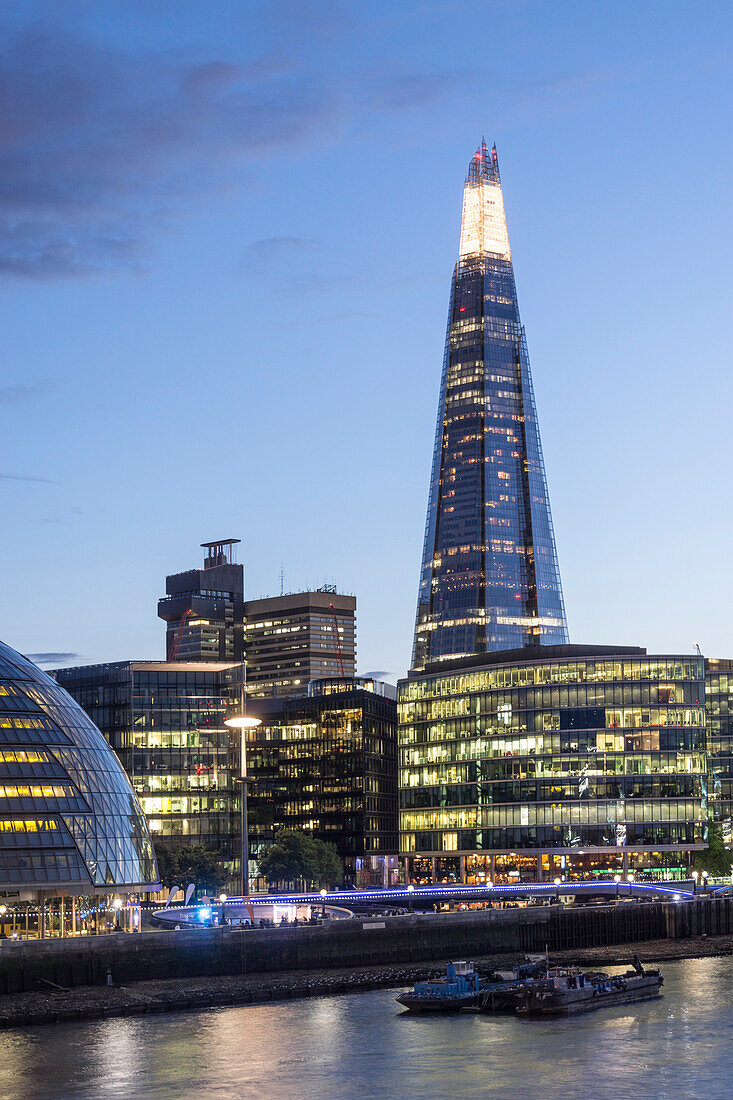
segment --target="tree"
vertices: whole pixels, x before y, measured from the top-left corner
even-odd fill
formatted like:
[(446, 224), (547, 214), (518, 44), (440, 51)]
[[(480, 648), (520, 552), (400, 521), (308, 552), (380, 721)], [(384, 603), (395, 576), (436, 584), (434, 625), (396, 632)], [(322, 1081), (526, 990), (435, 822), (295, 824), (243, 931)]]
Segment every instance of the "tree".
[(186, 847), (173, 851), (161, 846), (156, 852), (161, 882), (167, 889), (177, 885), (185, 890), (189, 882), (195, 882), (198, 891), (215, 895), (229, 882), (230, 874), (216, 851), (200, 844)]
[(199, 844), (180, 849), (177, 853), (178, 868), (182, 886), (186, 886), (190, 882), (194, 882), (198, 890), (202, 890), (211, 895), (218, 894), (229, 880), (230, 874), (216, 851)]
[(273, 843), (259, 863), (259, 872), (270, 885), (284, 883), (295, 888), (299, 886), (325, 886), (340, 882), (343, 876), (343, 868), (335, 846), (300, 832), (282, 830), (276, 836)]
[(732, 852), (725, 846), (721, 824), (710, 819), (708, 826), (708, 847), (704, 852), (695, 854), (695, 869), (701, 871), (706, 870), (712, 877), (722, 877), (730, 874), (733, 863)]
[(178, 880), (178, 864), (175, 853), (164, 847), (161, 846), (156, 849), (156, 857), (161, 884), (168, 889), (181, 884)]

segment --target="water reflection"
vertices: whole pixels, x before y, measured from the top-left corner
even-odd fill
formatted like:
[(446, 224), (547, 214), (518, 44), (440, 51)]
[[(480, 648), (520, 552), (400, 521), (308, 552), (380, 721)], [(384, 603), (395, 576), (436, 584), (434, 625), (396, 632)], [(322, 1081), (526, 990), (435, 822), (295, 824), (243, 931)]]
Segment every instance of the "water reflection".
[(730, 1096), (731, 1044), (733, 1029), (733, 959), (708, 959), (666, 964), (664, 999), (556, 1021), (467, 1016), (415, 1018), (399, 1013), (392, 990), (273, 1005), (214, 1010), (210, 1012), (61, 1025), (0, 1034), (0, 1096), (5, 1100), (188, 1100), (192, 1098), (320, 1098), (470, 1098), (491, 1095), (492, 1099), (621, 1098), (704, 1097), (709, 1100)]

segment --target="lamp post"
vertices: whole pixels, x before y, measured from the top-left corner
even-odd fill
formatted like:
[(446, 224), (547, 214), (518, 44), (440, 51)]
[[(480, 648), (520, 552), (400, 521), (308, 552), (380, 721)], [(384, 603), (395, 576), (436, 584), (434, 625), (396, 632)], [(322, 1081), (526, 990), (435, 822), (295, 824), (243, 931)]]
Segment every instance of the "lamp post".
[(326, 889), (320, 889), (320, 895), (322, 899), (322, 911), (321, 915), (322, 919), (325, 919), (325, 900), (327, 893)]
[(698, 882), (699, 873), (696, 869), (691, 872), (691, 876), (693, 880), (693, 897), (695, 896), (697, 888)]
[(414, 891), (414, 885), (411, 883), (407, 885), (408, 899), (408, 911), (412, 911), (412, 895)]
[(123, 931), (120, 924), (120, 912), (122, 908), (122, 902), (118, 897), (113, 900), (112, 906), (115, 912), (115, 932)]
[(707, 890), (707, 882), (709, 874), (708, 870), (702, 870), (703, 889), (703, 893), (706, 894)]
[(242, 786), (241, 805), (242, 855), (241, 860), (242, 867), (241, 876), (242, 895), (246, 900), (249, 896), (248, 853), (247, 795), (246, 748), (246, 730), (258, 727), (261, 723), (261, 719), (248, 716), (246, 712), (247, 697), (246, 688), (246, 658), (243, 656), (241, 683), (240, 713), (231, 716), (225, 720), (224, 724), (228, 727), (241, 730), (240, 757), (240, 774), (237, 780)]
[(614, 879), (616, 886), (616, 900), (618, 903), (619, 893), (619, 883), (621, 879), (621, 875), (617, 873), (614, 875)]

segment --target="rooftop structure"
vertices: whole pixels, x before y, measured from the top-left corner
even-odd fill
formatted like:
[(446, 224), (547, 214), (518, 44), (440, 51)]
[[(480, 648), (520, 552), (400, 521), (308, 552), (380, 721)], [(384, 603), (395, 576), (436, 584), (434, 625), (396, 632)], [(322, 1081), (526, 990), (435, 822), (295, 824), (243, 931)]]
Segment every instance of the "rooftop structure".
[(241, 661), (244, 647), (244, 567), (235, 561), (234, 550), (240, 539), (224, 539), (200, 544), (205, 551), (203, 567), (166, 576), (166, 596), (158, 602), (158, 616), (166, 622), (166, 656), (169, 661), (188, 660)]

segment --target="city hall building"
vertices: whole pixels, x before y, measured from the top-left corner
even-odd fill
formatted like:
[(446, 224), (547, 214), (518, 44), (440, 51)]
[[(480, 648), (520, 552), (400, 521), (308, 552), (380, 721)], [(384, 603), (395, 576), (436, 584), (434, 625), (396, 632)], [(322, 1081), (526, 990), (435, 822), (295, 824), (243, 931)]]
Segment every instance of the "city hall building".
[(671, 655), (650, 656), (641, 648), (556, 645), (482, 654), (427, 666), (398, 684), (400, 847), (408, 881), (548, 881), (632, 873), (646, 877), (681, 877), (687, 875), (693, 853), (706, 847), (708, 814), (705, 739), (705, 670), (703, 657)]

